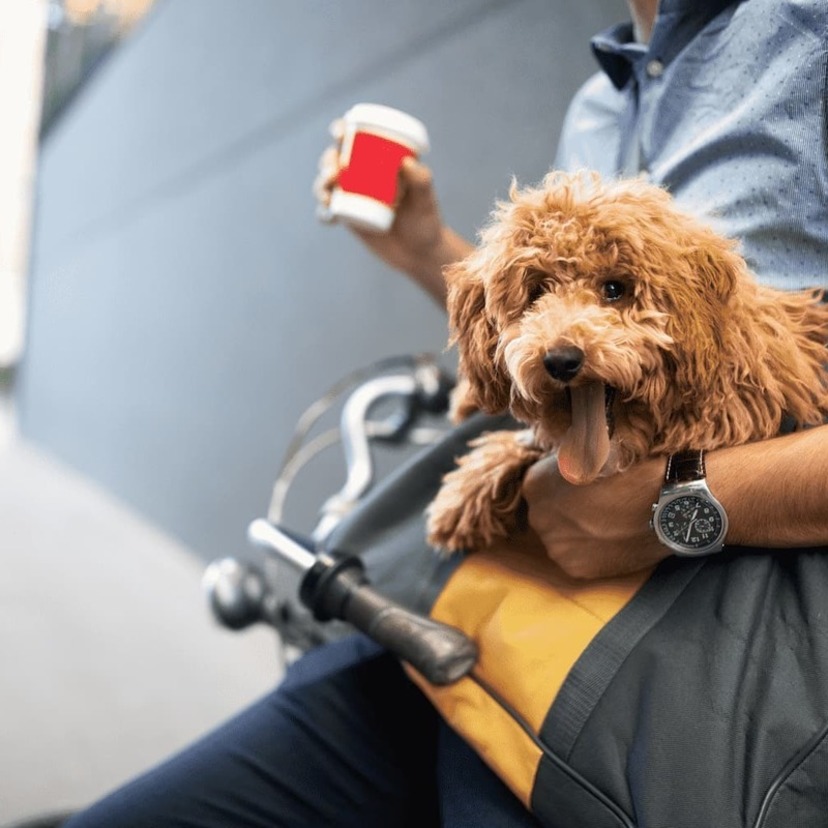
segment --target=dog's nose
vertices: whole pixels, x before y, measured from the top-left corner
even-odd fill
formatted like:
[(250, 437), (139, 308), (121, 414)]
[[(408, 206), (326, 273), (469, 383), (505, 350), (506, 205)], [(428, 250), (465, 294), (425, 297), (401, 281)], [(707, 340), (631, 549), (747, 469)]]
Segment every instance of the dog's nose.
[(583, 351), (575, 346), (562, 346), (548, 351), (543, 358), (543, 363), (547, 371), (553, 378), (562, 382), (569, 382), (577, 375), (583, 365), (584, 357)]

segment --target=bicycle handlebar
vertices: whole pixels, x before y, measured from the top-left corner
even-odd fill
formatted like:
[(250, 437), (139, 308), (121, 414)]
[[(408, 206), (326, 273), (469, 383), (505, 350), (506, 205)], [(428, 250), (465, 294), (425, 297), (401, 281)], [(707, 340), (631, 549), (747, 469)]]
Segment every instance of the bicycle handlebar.
[[(373, 377), (352, 391), (343, 408), (339, 428), (347, 466), (347, 479), (342, 489), (326, 501), (310, 539), (296, 537), (279, 527), (284, 498), (296, 471), (330, 441), (326, 432), (303, 446), (309, 430), (345, 386), (340, 383), (302, 414), (274, 489), (267, 517), (253, 521), (247, 530), (250, 543), (288, 563), (300, 574), (299, 602), (312, 614), (313, 620), (293, 610), (289, 601), (281, 600), (264, 571), (255, 566), (230, 559), (215, 562), (205, 571), (204, 584), (214, 616), (226, 626), (237, 630), (262, 620), (274, 626), (286, 640), (302, 649), (325, 640), (313, 632), (314, 621), (342, 620), (368, 635), (414, 667), (432, 684), (447, 685), (470, 673), (477, 659), (477, 647), (463, 632), (412, 612), (376, 591), (369, 582), (361, 558), (327, 551), (317, 552), (341, 519), (357, 505), (374, 480), (374, 465), (370, 447), (371, 440), (395, 443), (413, 439), (420, 414), (446, 412), (453, 378), (441, 370), (433, 358), (422, 356), (405, 360), (406, 372)], [(372, 412), (383, 403), (396, 404), (396, 410), (382, 420), (371, 419)], [(401, 368), (403, 360), (393, 359), (388, 364)]]
[[(340, 419), (340, 431), (347, 472), (345, 484), (337, 493), (327, 499), (322, 508), (320, 520), (312, 534), (315, 541), (321, 542), (329, 535), (344, 516), (354, 508), (373, 482), (374, 470), (370, 446), (370, 439), (380, 439), (393, 442), (402, 439), (413, 422), (422, 412), (441, 413), (448, 408), (450, 387), (454, 382), (434, 362), (422, 358), (411, 373), (382, 375), (365, 382), (350, 395), (343, 408)], [(406, 402), (405, 412), (384, 423), (385, 428), (369, 430), (371, 410), (380, 402), (389, 398)]]
[(359, 557), (324, 552), (316, 554), (274, 525), (263, 519), (256, 519), (248, 527), (248, 537), (251, 543), (269, 552), (275, 552), (301, 573), (300, 599), (319, 622), (335, 618), (346, 621), (409, 663), (431, 683), (441, 685), (453, 683), (468, 674), (475, 665), (478, 653), (475, 643), (459, 630), (411, 612), (371, 588)]

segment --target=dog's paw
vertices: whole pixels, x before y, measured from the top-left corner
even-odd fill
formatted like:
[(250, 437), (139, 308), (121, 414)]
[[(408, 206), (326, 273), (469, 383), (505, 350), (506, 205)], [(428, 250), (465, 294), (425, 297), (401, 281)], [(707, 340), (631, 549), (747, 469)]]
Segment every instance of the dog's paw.
[(522, 482), (526, 469), (539, 457), (540, 451), (524, 439), (523, 432), (492, 432), (472, 442), (473, 450), (460, 459), (458, 467), (444, 477), (442, 486), (427, 511), (427, 540), (432, 546), (450, 553), (463, 550), (470, 551), (487, 547), (496, 539), (509, 536), (517, 527), (520, 507)]
[(489, 546), (495, 538), (507, 536), (516, 523), (494, 513), (489, 502), (483, 497), (469, 495), (468, 488), (461, 475), (453, 472), (446, 476), (444, 483), (437, 496), (427, 510), (427, 541), (433, 547), (447, 554), (453, 554), (462, 551), (471, 551)]

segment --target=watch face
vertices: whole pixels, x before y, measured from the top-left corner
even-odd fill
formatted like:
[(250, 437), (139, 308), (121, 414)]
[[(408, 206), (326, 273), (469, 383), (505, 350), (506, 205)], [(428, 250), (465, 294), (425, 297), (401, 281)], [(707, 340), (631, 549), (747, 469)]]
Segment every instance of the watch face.
[(706, 498), (691, 494), (687, 494), (675, 498), (665, 505), (658, 518), (659, 529), (668, 541), (688, 550), (701, 550), (715, 543), (722, 536), (724, 529), (723, 516), (719, 510)]

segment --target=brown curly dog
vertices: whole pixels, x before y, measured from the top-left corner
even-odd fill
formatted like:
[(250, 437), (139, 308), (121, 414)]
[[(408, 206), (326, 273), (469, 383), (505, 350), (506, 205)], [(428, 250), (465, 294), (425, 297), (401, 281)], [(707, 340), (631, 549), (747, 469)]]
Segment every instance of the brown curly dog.
[(472, 443), (472, 451), (449, 473), (428, 512), (429, 543), (448, 551), (482, 548), (516, 529), (524, 472), (538, 457), (555, 450), (561, 475), (576, 485), (622, 470), (646, 456), (688, 449), (712, 449), (775, 436), (786, 415), (800, 427), (820, 423), (828, 410), (828, 384), (825, 373), (828, 309), (817, 290), (790, 294), (757, 284), (733, 243), (675, 207), (666, 191), (638, 179), (608, 183), (589, 173), (569, 174), (550, 173), (539, 187), (510, 191), (510, 201), (498, 205), (476, 251), (446, 271), (451, 342), (458, 344), (461, 382), (455, 408), (460, 417), (477, 408), (493, 414), (508, 411), (529, 429), (488, 433)]

